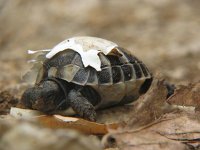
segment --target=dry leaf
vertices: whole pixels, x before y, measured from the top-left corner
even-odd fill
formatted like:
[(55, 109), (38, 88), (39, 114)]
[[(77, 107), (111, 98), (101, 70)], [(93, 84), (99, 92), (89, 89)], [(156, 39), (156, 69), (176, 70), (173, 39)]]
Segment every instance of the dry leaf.
[(180, 114), (179, 113), (175, 114), (168, 114), (164, 116), (160, 119), (148, 125), (141, 127), (137, 129), (133, 129), (129, 126), (126, 130), (122, 129), (115, 133), (112, 133), (103, 138), (103, 143), (105, 147), (111, 147), (116, 146), (123, 150), (123, 149), (138, 150), (154, 149), (155, 150), (164, 149), (168, 150), (169, 149), (179, 149), (181, 150), (198, 147), (200, 144), (200, 127), (199, 123), (200, 119), (194, 117), (194, 114), (188, 114), (184, 113)]
[[(199, 123), (200, 119), (194, 116), (197, 115), (194, 111), (190, 111), (187, 110), (190, 114), (179, 111), (174, 110), (181, 110), (171, 105), (166, 102), (166, 96), (167, 92), (164, 84), (164, 80), (159, 77), (156, 77), (153, 82), (151, 87), (146, 94), (139, 98), (135, 103), (133, 109), (134, 111), (130, 112), (129, 117), (129, 122), (125, 126), (121, 126), (117, 131), (112, 131), (107, 135), (104, 138), (102, 142), (105, 147), (117, 147), (120, 149), (132, 149), (130, 150), (139, 149), (143, 150), (150, 149), (156, 149), (154, 150), (163, 149), (185, 149), (194, 148), (199, 146), (200, 138), (200, 127)], [(186, 109), (182, 109), (183, 112)]]
[(63, 128), (74, 129), (83, 132), (87, 134), (103, 135), (107, 133), (108, 133), (108, 129), (117, 129), (118, 124), (102, 124), (85, 120), (80, 118), (68, 117), (66, 117), (58, 115), (54, 115), (52, 116), (41, 116), (37, 117), (37, 118), (41, 124), (47, 127), (54, 128)]
[(161, 117), (164, 114), (178, 109), (176, 108), (175, 108), (170, 105), (166, 102), (167, 90), (165, 85), (164, 84), (165, 81), (160, 77), (158, 76), (157, 75), (154, 79), (150, 88), (146, 94), (142, 96), (135, 102), (133, 110), (130, 114), (129, 119), (130, 117), (128, 124), (131, 126), (137, 127), (148, 124)]
[(190, 106), (199, 107), (200, 105), (200, 80), (199, 82), (190, 84), (186, 86), (182, 86), (178, 89), (176, 90), (174, 95), (171, 96), (168, 100), (168, 101), (170, 104), (174, 104), (184, 106)]
[(42, 113), (38, 111), (34, 110), (17, 108), (16, 107), (12, 107), (10, 113), (12, 116), (18, 119), (25, 119), (34, 120), (43, 125), (44, 126), (51, 128), (63, 128), (74, 129), (80, 131), (84, 133), (91, 134), (102, 135), (108, 133), (108, 129), (117, 129), (118, 125), (113, 123), (114, 124), (102, 124), (85, 120), (80, 118), (71, 117), (67, 117), (59, 115), (45, 115)]

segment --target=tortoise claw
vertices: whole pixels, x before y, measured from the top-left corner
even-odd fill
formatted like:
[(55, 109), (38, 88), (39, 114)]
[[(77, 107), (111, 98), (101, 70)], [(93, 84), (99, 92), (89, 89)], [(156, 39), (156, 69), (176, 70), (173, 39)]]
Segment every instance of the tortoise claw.
[(73, 90), (71, 90), (68, 95), (68, 97), (70, 101), (71, 106), (75, 112), (79, 113), (78, 114), (84, 118), (85, 118), (91, 121), (96, 121), (96, 114), (94, 106), (84, 97), (82, 95), (79, 91)]

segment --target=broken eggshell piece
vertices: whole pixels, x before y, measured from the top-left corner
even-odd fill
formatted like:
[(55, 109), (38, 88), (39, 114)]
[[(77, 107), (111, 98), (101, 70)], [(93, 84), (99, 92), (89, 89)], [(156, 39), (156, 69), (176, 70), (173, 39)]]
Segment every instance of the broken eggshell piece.
[(101, 71), (101, 62), (99, 57), (98, 54), (100, 52), (104, 53), (106, 55), (113, 52), (113, 51), (117, 51), (119, 54), (120, 52), (115, 49), (118, 45), (110, 41), (104, 39), (93, 37), (82, 36), (80, 37), (76, 37), (65, 40), (57, 45), (48, 53), (47, 53), (46, 57), (50, 59), (51, 58), (58, 53), (64, 50), (71, 49), (79, 53), (81, 56), (84, 66), (85, 67), (90, 66), (94, 68), (98, 71)]

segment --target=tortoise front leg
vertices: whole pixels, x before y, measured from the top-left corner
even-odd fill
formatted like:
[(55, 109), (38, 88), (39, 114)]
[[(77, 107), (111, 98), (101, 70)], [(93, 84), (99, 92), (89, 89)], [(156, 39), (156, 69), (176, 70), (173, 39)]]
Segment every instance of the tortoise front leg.
[(70, 102), (70, 104), (74, 111), (78, 113), (78, 114), (84, 118), (85, 118), (92, 121), (96, 121), (96, 114), (94, 106), (84, 97), (82, 95), (79, 91), (73, 90), (71, 90), (68, 95), (68, 98)]

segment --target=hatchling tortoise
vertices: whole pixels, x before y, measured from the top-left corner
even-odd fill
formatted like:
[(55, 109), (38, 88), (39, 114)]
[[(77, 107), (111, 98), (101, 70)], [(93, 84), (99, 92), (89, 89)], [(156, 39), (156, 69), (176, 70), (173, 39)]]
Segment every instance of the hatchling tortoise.
[(120, 105), (130, 103), (136, 100), (139, 96), (147, 91), (151, 84), (152, 80), (152, 75), (147, 68), (145, 64), (133, 55), (132, 55), (123, 48), (112, 42), (100, 38), (83, 36), (84, 37), (76, 37), (68, 39), (55, 46), (54, 49), (34, 51), (29, 51), (29, 53), (38, 53), (32, 70), (37, 70), (37, 76), (34, 87), (27, 89), (22, 96), (22, 103), (28, 108), (35, 109), (47, 113), (52, 113), (58, 110), (64, 110), (70, 107), (78, 114), (83, 117), (92, 121), (96, 120), (96, 114), (95, 110), (108, 107), (115, 105)]

